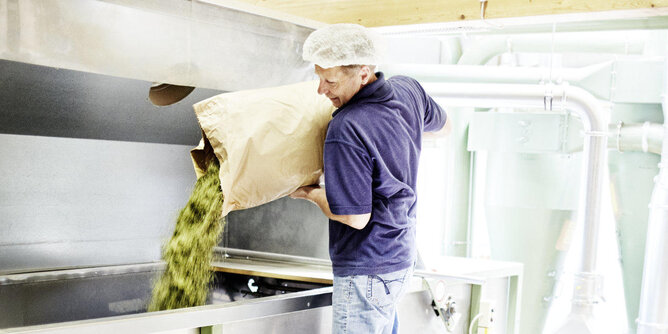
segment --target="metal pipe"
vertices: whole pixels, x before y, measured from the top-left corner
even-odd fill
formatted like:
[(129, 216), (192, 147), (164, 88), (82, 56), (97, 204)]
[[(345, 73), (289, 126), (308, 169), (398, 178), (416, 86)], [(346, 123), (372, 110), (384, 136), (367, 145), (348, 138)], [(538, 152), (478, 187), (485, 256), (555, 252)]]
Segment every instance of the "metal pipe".
[[(394, 75), (407, 75), (421, 82), (457, 82), (512, 83), (520, 83), (531, 84), (549, 81), (549, 69), (534, 67), (489, 66), (473, 65), (444, 65), (422, 64), (388, 64), (381, 67), (387, 77)], [(571, 82), (578, 82), (599, 71), (611, 66), (614, 61), (607, 61), (602, 63), (576, 68), (565, 68), (555, 69), (552, 74), (554, 82), (564, 81)]]
[(551, 109), (556, 108), (571, 110), (579, 116), (583, 123), (585, 137), (583, 149), (582, 188), (580, 192), (579, 220), (584, 224), (583, 247), (580, 271), (576, 276), (578, 280), (573, 293), (571, 313), (591, 321), (593, 306), (596, 302), (596, 290), (600, 277), (595, 274), (599, 225), (599, 216), (604, 171), (607, 157), (607, 120), (603, 119), (598, 101), (589, 93), (581, 88), (565, 85), (534, 85), (442, 83), (424, 83), (423, 87), (431, 95), (438, 98), (444, 105), (452, 106), (499, 107), (522, 107)]
[[(668, 97), (665, 93), (668, 88), (668, 77), (667, 75), (662, 105), (664, 118), (663, 139), (663, 144), (658, 176), (655, 180), (655, 184), (651, 199), (646, 244), (640, 301), (637, 334), (663, 334), (668, 333), (668, 284), (665, 279), (668, 275)], [(668, 61), (665, 67), (668, 71)]]
[(612, 34), (608, 36), (592, 38), (592, 36), (587, 34), (569, 35), (567, 39), (560, 39), (554, 40), (545, 37), (546, 34), (515, 37), (501, 36), (487, 37), (475, 42), (462, 56), (459, 61), (459, 64), (484, 64), (497, 55), (506, 52), (544, 52), (548, 50), (559, 53), (566, 52), (579, 52), (625, 54), (641, 54), (644, 49), (644, 42), (640, 40), (632, 40), (620, 39), (618, 34)]
[(150, 333), (183, 330), (242, 321), (249, 321), (294, 312), (331, 306), (331, 301), (332, 286), (310, 290), (254, 299), (243, 300), (231, 303), (207, 305), (203, 306), (120, 316), (98, 319), (93, 319), (42, 325), (3, 329), (2, 333), (40, 333), (61, 334), (94, 333), (98, 334), (127, 333)]
[[(663, 125), (655, 123), (647, 122), (639, 124), (627, 124), (621, 122), (609, 125), (608, 134), (608, 149), (615, 150), (619, 152), (638, 152), (651, 153), (660, 155), (662, 150), (663, 132)], [(568, 152), (576, 152), (582, 150), (582, 145), (573, 145)]]
[(625, 124), (621, 122), (615, 125), (610, 125), (609, 134), (608, 148), (617, 150), (621, 152), (629, 151), (661, 154), (664, 129), (663, 125), (655, 123), (646, 122), (641, 124)]

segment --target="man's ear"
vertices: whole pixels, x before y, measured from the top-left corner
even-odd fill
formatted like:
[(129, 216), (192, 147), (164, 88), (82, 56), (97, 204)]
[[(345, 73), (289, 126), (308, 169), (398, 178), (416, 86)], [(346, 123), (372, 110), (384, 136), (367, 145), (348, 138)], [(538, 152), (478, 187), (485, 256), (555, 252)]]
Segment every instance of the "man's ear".
[(372, 73), (370, 69), (367, 65), (362, 65), (360, 68), (360, 72), (362, 84), (363, 86), (367, 84), (370, 79)]

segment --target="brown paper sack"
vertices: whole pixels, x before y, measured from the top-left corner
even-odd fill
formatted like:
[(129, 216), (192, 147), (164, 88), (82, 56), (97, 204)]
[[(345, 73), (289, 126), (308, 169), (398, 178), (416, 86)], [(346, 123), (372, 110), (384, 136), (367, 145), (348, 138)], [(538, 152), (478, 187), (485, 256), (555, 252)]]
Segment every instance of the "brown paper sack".
[(335, 109), (327, 98), (317, 94), (318, 81), (313, 81), (277, 87), (220, 94), (195, 104), (194, 107), (203, 135), (200, 145), (190, 152), (198, 179), (204, 174), (208, 160), (215, 156), (220, 162), (220, 179), (224, 198), (223, 217), (231, 211), (254, 207), (288, 195), (301, 186), (316, 184), (323, 171), (323, 149), (327, 126)]

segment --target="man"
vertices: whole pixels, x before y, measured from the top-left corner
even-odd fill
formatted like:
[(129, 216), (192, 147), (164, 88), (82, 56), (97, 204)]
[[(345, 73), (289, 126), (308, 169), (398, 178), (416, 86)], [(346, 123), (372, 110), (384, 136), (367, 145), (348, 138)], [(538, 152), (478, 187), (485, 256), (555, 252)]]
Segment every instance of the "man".
[(330, 256), (332, 261), (334, 278), (333, 307), (333, 333), (396, 333), (398, 324), (395, 306), (411, 278), (416, 258), (415, 232), (416, 178), (423, 131), (447, 129), (445, 112), (424, 91), (417, 81), (407, 77), (396, 77), (386, 80), (382, 73), (373, 72), (379, 59), (378, 41), (372, 32), (361, 26), (350, 24), (337, 24), (322, 28), (312, 33), (305, 41), (303, 55), (305, 60), (315, 63), (315, 72), (320, 78), (318, 93), (327, 96), (337, 108), (329, 125), (325, 142), (324, 155), (325, 187), (309, 186), (298, 189), (290, 197), (306, 199), (316, 203), (329, 219)]

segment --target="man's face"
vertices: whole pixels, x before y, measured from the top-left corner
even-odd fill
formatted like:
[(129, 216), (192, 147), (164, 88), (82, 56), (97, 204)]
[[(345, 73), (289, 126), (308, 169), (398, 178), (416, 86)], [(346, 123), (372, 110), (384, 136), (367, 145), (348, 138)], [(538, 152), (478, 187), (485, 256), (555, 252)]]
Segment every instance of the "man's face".
[(363, 86), (363, 74), (358, 69), (349, 73), (339, 66), (331, 68), (325, 69), (315, 65), (315, 72), (319, 77), (320, 80), (318, 90), (318, 94), (323, 94), (329, 98), (334, 106), (338, 108), (349, 101)]

